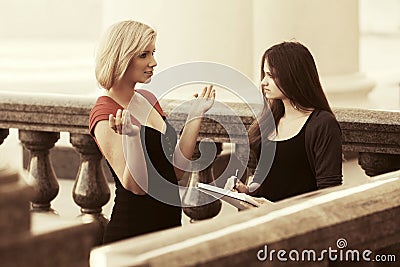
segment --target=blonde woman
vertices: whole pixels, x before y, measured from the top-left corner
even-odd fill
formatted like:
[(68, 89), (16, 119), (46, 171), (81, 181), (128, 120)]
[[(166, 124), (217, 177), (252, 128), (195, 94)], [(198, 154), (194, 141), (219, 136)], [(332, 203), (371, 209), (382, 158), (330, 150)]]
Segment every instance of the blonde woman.
[[(212, 107), (215, 97), (215, 92), (211, 86), (205, 87), (201, 95), (194, 102), (187, 121), (178, 143), (175, 131), (169, 123), (161, 107), (156, 98), (151, 92), (134, 88), (139, 83), (145, 83), (150, 81), (157, 63), (155, 59), (155, 50), (156, 32), (148, 26), (142, 23), (134, 21), (122, 21), (111, 26), (100, 43), (96, 57), (96, 78), (101, 87), (105, 89), (104, 95), (99, 97), (90, 114), (90, 132), (94, 138), (103, 154), (114, 177), (116, 189), (113, 209), (110, 221), (106, 229), (103, 241), (107, 243), (151, 232), (181, 225), (181, 211), (179, 193), (177, 183), (184, 173), (181, 168), (176, 167), (173, 163), (184, 162), (191, 158), (196, 142), (203, 114)], [(166, 191), (166, 197), (175, 201), (175, 205), (159, 199), (154, 198), (152, 192)], [(168, 184), (175, 185), (168, 188)]]

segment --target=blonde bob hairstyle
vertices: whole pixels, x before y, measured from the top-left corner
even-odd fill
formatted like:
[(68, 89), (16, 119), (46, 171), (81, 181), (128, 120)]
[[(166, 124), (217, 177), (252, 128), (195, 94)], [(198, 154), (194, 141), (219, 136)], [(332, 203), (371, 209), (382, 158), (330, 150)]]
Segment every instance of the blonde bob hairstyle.
[(96, 55), (95, 68), (95, 72), (96, 78), (100, 86), (108, 90), (112, 87), (114, 83), (122, 77), (129, 65), (132, 59), (138, 56), (150, 44), (155, 42), (156, 36), (156, 31), (144, 23), (133, 21), (123, 21), (112, 25), (105, 34), (99, 44)]

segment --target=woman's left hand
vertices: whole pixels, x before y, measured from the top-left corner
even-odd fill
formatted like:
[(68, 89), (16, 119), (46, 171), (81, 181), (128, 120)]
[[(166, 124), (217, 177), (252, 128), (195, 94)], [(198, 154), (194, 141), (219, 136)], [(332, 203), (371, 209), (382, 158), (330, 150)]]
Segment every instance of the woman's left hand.
[(214, 88), (213, 90), (213, 85), (210, 85), (205, 87), (200, 95), (200, 97), (197, 93), (194, 95), (195, 99), (193, 102), (190, 113), (195, 116), (201, 116), (205, 113), (213, 106), (216, 93)]
[(235, 185), (234, 189), (240, 193), (250, 194), (249, 193), (249, 187), (239, 180), (238, 180)]

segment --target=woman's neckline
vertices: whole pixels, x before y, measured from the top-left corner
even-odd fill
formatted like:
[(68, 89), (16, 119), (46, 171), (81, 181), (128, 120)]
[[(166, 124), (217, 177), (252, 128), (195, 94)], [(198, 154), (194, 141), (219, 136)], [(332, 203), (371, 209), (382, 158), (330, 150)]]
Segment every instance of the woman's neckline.
[(273, 140), (268, 139), (270, 140), (268, 141), (277, 142), (283, 142), (288, 141), (297, 137), (303, 130), (307, 124), (315, 110), (314, 110), (308, 114), (307, 118), (303, 124), (300, 128), (298, 132), (293, 135), (283, 139)]

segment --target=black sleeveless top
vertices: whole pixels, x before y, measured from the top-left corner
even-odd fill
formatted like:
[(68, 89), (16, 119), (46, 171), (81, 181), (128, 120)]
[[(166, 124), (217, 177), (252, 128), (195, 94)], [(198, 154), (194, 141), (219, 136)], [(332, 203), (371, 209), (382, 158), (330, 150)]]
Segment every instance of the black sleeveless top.
[[(115, 181), (116, 186), (114, 204), (110, 221), (107, 225), (103, 239), (103, 243), (108, 243), (131, 237), (181, 225), (181, 215), (182, 213), (177, 179), (175, 173), (172, 163), (172, 155), (177, 142), (176, 132), (168, 122), (155, 96), (149, 91), (138, 89), (136, 91), (144, 96), (160, 114), (166, 123), (166, 132), (164, 134), (150, 127), (142, 125), (132, 116), (132, 122), (140, 128), (140, 136), (145, 158), (148, 175), (148, 186), (149, 194), (143, 195), (137, 195), (125, 189), (118, 178), (111, 166), (107, 163)], [(89, 124), (90, 132), (96, 142), (94, 131), (97, 122), (108, 119), (109, 114), (115, 114), (118, 109), (124, 108), (109, 97), (105, 96), (100, 96), (90, 113)]]
[(109, 166), (114, 178), (116, 187), (114, 205), (110, 221), (105, 232), (103, 242), (108, 243), (135, 236), (182, 225), (181, 224), (181, 207), (164, 203), (165, 198), (170, 203), (180, 204), (180, 200), (177, 180), (172, 163), (172, 156), (177, 140), (175, 131), (171, 125), (165, 120), (167, 128), (165, 135), (152, 128), (143, 125), (140, 129), (140, 135), (148, 172), (148, 186), (149, 194), (143, 195), (137, 195), (129, 191), (124, 188), (111, 167)]
[(264, 197), (271, 201), (277, 201), (297, 195), (312, 191), (317, 190), (317, 183), (307, 155), (305, 143), (305, 130), (312, 114), (309, 117), (298, 134), (290, 139), (279, 141), (268, 141), (276, 143), (274, 158), (271, 167), (267, 176), (253, 195), (259, 197)]

